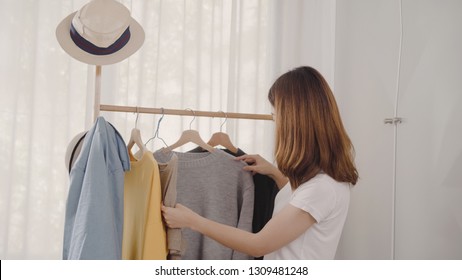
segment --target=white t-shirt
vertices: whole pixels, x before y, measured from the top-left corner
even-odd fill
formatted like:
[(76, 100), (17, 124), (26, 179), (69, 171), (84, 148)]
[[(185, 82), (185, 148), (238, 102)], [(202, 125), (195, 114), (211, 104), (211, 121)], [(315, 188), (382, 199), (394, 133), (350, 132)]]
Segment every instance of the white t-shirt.
[(296, 239), (285, 246), (265, 256), (264, 259), (279, 259), (283, 260), (306, 259), (318, 259), (325, 260), (334, 258), (338, 244), (347, 215), (350, 198), (350, 187), (348, 183), (338, 182), (325, 173), (320, 173), (310, 180), (302, 184), (293, 192), (289, 183), (282, 188), (276, 196), (273, 216), (287, 205), (290, 204), (307, 212), (317, 221)]

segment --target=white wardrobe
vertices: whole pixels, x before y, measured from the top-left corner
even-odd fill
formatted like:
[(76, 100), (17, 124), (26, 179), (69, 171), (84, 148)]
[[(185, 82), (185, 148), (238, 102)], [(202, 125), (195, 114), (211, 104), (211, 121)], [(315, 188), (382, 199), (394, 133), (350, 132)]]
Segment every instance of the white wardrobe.
[[(356, 160), (360, 175), (359, 184), (353, 188), (349, 214), (339, 246), (336, 258), (341, 259), (462, 259), (462, 16), (462, 0), (349, 0), (336, 2), (335, 92), (344, 122), (356, 148)], [(384, 124), (386, 118), (402, 118), (402, 123)], [(402, 33), (401, 65), (398, 72), (400, 37)], [(397, 85), (399, 71), (399, 92)]]

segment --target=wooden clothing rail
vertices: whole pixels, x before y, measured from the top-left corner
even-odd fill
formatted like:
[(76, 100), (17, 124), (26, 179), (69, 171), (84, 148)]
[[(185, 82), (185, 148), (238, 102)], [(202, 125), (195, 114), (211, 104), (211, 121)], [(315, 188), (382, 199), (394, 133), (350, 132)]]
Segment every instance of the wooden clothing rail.
[(100, 104), (101, 86), (101, 66), (97, 65), (95, 73), (95, 91), (94, 114), (94, 120), (98, 116), (100, 111), (123, 112), (143, 113), (154, 114), (177, 115), (184, 116), (207, 117), (227, 118), (242, 119), (265, 120), (273, 120), (272, 115), (268, 114), (250, 114), (244, 113), (224, 112), (220, 111), (216, 112), (208, 111), (198, 111), (190, 109), (181, 110), (177, 109), (152, 108), (144, 107), (110, 105)]
[(142, 113), (155, 114), (176, 115), (185, 116), (208, 117), (226, 118), (243, 119), (266, 120), (272, 120), (272, 115), (260, 114), (235, 113), (231, 112), (215, 112), (207, 111), (185, 110), (174, 109), (152, 108), (142, 107), (126, 106), (108, 105), (100, 104), (100, 111), (125, 112)]

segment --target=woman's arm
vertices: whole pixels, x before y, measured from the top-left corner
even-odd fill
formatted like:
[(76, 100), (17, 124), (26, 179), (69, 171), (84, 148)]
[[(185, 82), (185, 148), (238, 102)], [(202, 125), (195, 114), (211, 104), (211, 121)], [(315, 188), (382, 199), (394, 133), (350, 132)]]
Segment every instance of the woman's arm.
[(199, 215), (181, 204), (177, 204), (175, 208), (162, 206), (163, 215), (168, 227), (175, 228), (187, 227), (199, 232), (232, 249), (257, 257), (265, 255), (282, 247), (294, 240), (316, 222), (314, 218), (308, 213), (291, 205), (285, 207), (269, 221), (261, 231), (255, 234), (233, 227), (215, 222)]

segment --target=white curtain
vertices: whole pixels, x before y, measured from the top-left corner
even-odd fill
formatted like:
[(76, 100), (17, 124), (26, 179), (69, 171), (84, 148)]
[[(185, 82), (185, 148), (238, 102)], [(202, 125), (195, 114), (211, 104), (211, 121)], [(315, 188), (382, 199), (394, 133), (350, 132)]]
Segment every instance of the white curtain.
[[(132, 11), (132, 16), (140, 22), (146, 33), (146, 40), (142, 48), (130, 58), (115, 65), (103, 67), (101, 103), (118, 105), (267, 114), (271, 111), (266, 95), (275, 77), (296, 66), (307, 64), (317, 67), (333, 85), (334, 42), (332, 32), (335, 25), (335, 0), (284, 0), (151, 0), (146, 1), (120, 1)], [(0, 35), (2, 39), (0, 46), (0, 129), (0, 156), (5, 162), (0, 168), (0, 259), (61, 259), (64, 214), (68, 184), (68, 176), (64, 163), (64, 154), (69, 141), (78, 133), (89, 128), (93, 122), (94, 66), (88, 66), (69, 57), (60, 47), (55, 38), (55, 28), (64, 17), (83, 6), (88, 1), (34, 0), (0, 0)], [(228, 119), (222, 129), (230, 135), (234, 144), (248, 153), (259, 153), (272, 160), (274, 131), (272, 121), (234, 120)], [(160, 126), (160, 136), (168, 143), (174, 143), (184, 129), (191, 127), (198, 130), (205, 141), (219, 129), (224, 120), (198, 117), (191, 123), (193, 117), (165, 116)], [(119, 131), (127, 141), (136, 119), (136, 114), (101, 112)], [(145, 142), (153, 136), (159, 116), (140, 114), (137, 125)], [(149, 142), (148, 149), (155, 150), (164, 145), (160, 140)]]
[(326, 79), (332, 88), (334, 87), (335, 42), (336, 8), (336, 0), (283, 0), (285, 1), (272, 0), (271, 11), (271, 38), (272, 42), (271, 51), (271, 62), (272, 66), (271, 79), (275, 79), (280, 75), (295, 67), (303, 65), (308, 65), (317, 69)]
[[(146, 33), (146, 40), (142, 48), (128, 60), (109, 67), (103, 67), (102, 94), (101, 103), (135, 106), (215, 111), (251, 113), (270, 113), (270, 106), (266, 97), (270, 83), (269, 78), (269, 2), (256, 0), (248, 1), (233, 1), (211, 0), (193, 1), (177, 0), (159, 1), (126, 1), (127, 8), (132, 6), (133, 16), (140, 21)], [(272, 153), (272, 123), (267, 121), (236, 120), (228, 119), (223, 128), (230, 136), (234, 144), (249, 153), (265, 153), (270, 157)], [(176, 141), (184, 129), (197, 129), (206, 142), (212, 133), (218, 131), (225, 118), (201, 118), (170, 116), (165, 116), (160, 126), (159, 135), (169, 144)], [(114, 113), (102, 113), (121, 133), (128, 136), (135, 125), (136, 114)], [(153, 137), (159, 116), (141, 114), (137, 124), (145, 141)], [(147, 146), (153, 151), (165, 145), (160, 141), (156, 140)], [(185, 151), (193, 147), (187, 145), (181, 149)]]

